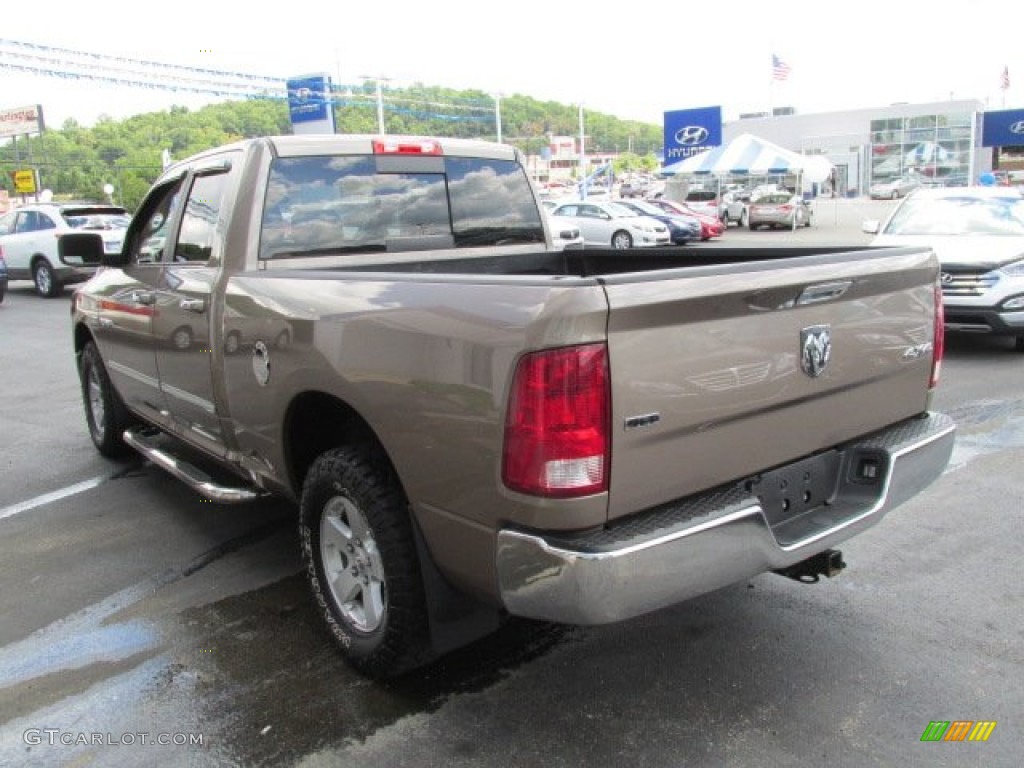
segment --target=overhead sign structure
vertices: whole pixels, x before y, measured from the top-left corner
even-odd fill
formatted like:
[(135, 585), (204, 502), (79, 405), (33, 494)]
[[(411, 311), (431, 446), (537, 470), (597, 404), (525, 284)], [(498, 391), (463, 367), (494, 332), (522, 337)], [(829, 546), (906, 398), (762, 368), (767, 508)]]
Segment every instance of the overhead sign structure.
[(289, 110), (293, 134), (335, 134), (335, 126), (330, 77), (324, 73), (290, 78), (287, 83)]
[(722, 145), (722, 127), (721, 106), (664, 112), (664, 161), (666, 165), (677, 162)]
[(12, 137), (23, 135), (43, 133), (44, 127), (43, 114), (41, 104), (11, 109), (0, 110), (0, 138)]
[(1019, 146), (1024, 144), (1024, 109), (1014, 109), (1016, 110), (987, 111), (983, 113), (982, 134), (982, 146), (987, 147)]

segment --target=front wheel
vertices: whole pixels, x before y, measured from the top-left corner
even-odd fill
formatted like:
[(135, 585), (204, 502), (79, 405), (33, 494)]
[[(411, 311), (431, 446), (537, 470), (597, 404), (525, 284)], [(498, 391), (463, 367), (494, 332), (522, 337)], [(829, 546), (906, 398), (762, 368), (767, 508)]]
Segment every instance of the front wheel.
[(53, 298), (58, 296), (62, 290), (62, 286), (49, 262), (42, 258), (33, 266), (33, 280), (37, 293), (44, 298)]
[(79, 359), (79, 373), (87, 424), (91, 438), (96, 448), (102, 455), (112, 458), (123, 456), (130, 452), (130, 448), (123, 442), (123, 433), (133, 422), (130, 414), (120, 397), (112, 385), (95, 342), (90, 341), (84, 346)]
[(323, 453), (313, 464), (303, 485), (300, 508), (300, 535), (307, 576), (320, 611), (348, 663), (365, 674), (378, 678), (392, 677), (427, 659), (428, 642), (426, 603), (412, 530), (408, 503), (386, 458), (358, 448), (342, 447)]
[(747, 226), (747, 213), (745, 209), (741, 211), (739, 222), (739, 227), (743, 227)]
[(611, 239), (611, 246), (616, 249), (630, 249), (633, 245), (633, 240), (629, 233), (620, 230), (614, 233)]

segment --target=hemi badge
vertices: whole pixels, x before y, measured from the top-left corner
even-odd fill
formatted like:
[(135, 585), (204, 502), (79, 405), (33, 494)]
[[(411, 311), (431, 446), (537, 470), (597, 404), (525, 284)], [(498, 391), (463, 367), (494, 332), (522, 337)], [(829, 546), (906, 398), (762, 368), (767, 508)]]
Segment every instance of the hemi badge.
[(641, 427), (650, 426), (660, 421), (660, 413), (652, 413), (639, 416), (630, 417), (625, 420), (625, 427), (627, 430)]

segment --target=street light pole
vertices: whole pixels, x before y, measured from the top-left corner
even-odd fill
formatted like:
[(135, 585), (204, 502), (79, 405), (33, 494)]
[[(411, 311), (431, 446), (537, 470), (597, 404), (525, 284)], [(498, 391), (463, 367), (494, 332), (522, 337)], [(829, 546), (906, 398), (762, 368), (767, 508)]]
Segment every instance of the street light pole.
[(579, 122), (580, 144), (579, 162), (580, 184), (580, 193), (581, 199), (586, 199), (587, 190), (585, 180), (585, 145), (584, 118), (583, 103), (579, 104)]
[(379, 133), (384, 136), (386, 132), (385, 130), (383, 110), (383, 101), (381, 80), (379, 77), (376, 81), (376, 90), (377, 110)]
[(381, 135), (386, 135), (385, 125), (384, 120), (383, 103), (382, 82), (391, 79), (379, 76), (375, 77), (363, 75), (359, 76), (364, 80), (374, 79), (376, 85), (375, 89), (376, 95), (377, 114), (378, 122), (378, 130)]
[(502, 143), (502, 130), (501, 119), (500, 104), (501, 94), (499, 93), (494, 95), (495, 107), (496, 132), (497, 142)]

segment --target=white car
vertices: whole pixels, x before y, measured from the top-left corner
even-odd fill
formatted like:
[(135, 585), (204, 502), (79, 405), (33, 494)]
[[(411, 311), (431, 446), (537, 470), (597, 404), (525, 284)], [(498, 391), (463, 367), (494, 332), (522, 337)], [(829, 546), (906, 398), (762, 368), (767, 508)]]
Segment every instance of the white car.
[(1024, 198), (1017, 189), (1002, 187), (921, 188), (898, 204), (882, 227), (878, 221), (864, 221), (863, 231), (878, 235), (870, 244), (878, 246), (931, 246), (939, 257), (946, 330), (1014, 336), (1016, 349), (1024, 353)]
[(582, 249), (585, 245), (583, 236), (579, 227), (572, 221), (550, 215), (550, 209), (546, 208), (547, 214), (547, 223), (555, 250), (562, 250)]
[(582, 232), (585, 244), (589, 247), (624, 249), (628, 248), (667, 245), (670, 241), (669, 230), (664, 224), (650, 217), (639, 215), (632, 210), (616, 203), (590, 200), (562, 203), (551, 214), (552, 220), (568, 219), (575, 223)]
[(119, 253), (131, 217), (126, 210), (115, 206), (87, 203), (41, 203), (21, 206), (0, 217), (0, 254), (7, 262), (10, 279), (32, 279), (40, 296), (51, 298), (59, 295), (64, 285), (87, 280), (96, 270), (97, 254), (90, 254), (89, 262), (69, 244), (79, 242), (65, 235), (91, 233), (101, 236), (104, 253)]

